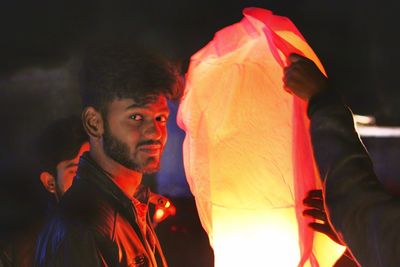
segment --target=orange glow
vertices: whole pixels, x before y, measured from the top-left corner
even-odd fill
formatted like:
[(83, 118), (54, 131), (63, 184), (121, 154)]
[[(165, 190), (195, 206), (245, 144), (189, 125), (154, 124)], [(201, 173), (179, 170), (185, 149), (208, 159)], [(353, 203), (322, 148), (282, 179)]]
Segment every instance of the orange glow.
[(153, 221), (154, 225), (156, 225), (164, 220), (168, 217), (170, 216), (174, 216), (176, 213), (176, 208), (167, 197), (166, 199), (166, 197), (153, 193), (152, 192), (149, 199), (150, 203), (155, 204), (155, 211), (153, 217)]
[(320, 187), (309, 139), (305, 103), (283, 91), (282, 77), (287, 55), (292, 52), (301, 53), (312, 59), (323, 70), (321, 63), (291, 21), (287, 18), (276, 16), (266, 10), (254, 8), (245, 10), (243, 20), (216, 33), (212, 41), (192, 57), (187, 76), (185, 94), (178, 113), (178, 123), (186, 132), (183, 150), (186, 176), (195, 199), (202, 225), (207, 232), (214, 251), (216, 267), (235, 266), (331, 266), (345, 249), (324, 236), (315, 233), (306, 225), (312, 220), (302, 217), (303, 200), (309, 190)]
[[(215, 261), (215, 266), (297, 266), (300, 259), (300, 253), (298, 245), (298, 239), (292, 237), (297, 237), (297, 226), (295, 213), (292, 208), (280, 209), (263, 213), (259, 211), (241, 211), (240, 216), (244, 219), (238, 220), (239, 211), (226, 212), (226, 211), (216, 208), (213, 213), (214, 217), (213, 220), (215, 223), (213, 229)], [(264, 265), (261, 263), (269, 263)]]
[(164, 210), (162, 209), (157, 209), (155, 212), (154, 216), (154, 220), (158, 222), (161, 221), (165, 214)]

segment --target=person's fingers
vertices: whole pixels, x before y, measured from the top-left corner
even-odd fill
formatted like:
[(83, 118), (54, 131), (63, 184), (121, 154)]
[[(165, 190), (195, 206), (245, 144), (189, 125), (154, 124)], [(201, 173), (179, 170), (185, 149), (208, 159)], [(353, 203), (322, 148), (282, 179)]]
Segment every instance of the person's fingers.
[(302, 74), (301, 76), (299, 68), (297, 65), (293, 65), (284, 69), (284, 73), (283, 80), (285, 86), (290, 88), (291, 89), (295, 89), (297, 84), (301, 83), (302, 79)]
[(316, 219), (326, 222), (327, 222), (326, 212), (325, 214), (325, 212), (318, 209), (307, 209), (303, 211), (303, 215)]
[(291, 66), (287, 66), (283, 68), (284, 76), (288, 70), (289, 70)]
[(296, 62), (305, 60), (306, 61), (309, 59), (305, 57), (295, 53), (293, 53), (288, 56), (288, 60), (289, 64), (292, 64)]
[(284, 68), (284, 76), (288, 76), (289, 75), (295, 71), (296, 71), (297, 67), (296, 65), (291, 65), (289, 66)]
[(293, 73), (293, 69), (289, 67), (284, 69), (284, 74), (283, 79), (284, 87), (290, 88), (291, 87), (287, 85), (292, 82), (293, 78), (292, 79)]
[(304, 83), (306, 73), (304, 72), (304, 68), (302, 64), (303, 63), (294, 63), (288, 67), (284, 68), (284, 78), (286, 82), (299, 82)]
[(297, 79), (296, 78), (288, 77), (287, 78), (283, 80), (285, 90), (290, 90), (288, 91), (294, 92), (292, 91), (296, 92), (296, 90), (299, 86), (298, 85), (299, 83)]
[(321, 198), (321, 200), (323, 195), (322, 190), (318, 189), (316, 190), (310, 190), (307, 195), (307, 198), (320, 198)]
[(324, 224), (313, 222), (311, 223), (309, 223), (309, 227), (318, 232), (319, 232), (323, 233), (327, 235), (331, 235), (333, 231), (329, 224)]
[(323, 201), (320, 199), (307, 198), (303, 200), (303, 203), (307, 206), (322, 210), (324, 210)]
[(284, 83), (283, 89), (290, 94), (293, 95), (293, 93), (289, 87), (287, 87)]

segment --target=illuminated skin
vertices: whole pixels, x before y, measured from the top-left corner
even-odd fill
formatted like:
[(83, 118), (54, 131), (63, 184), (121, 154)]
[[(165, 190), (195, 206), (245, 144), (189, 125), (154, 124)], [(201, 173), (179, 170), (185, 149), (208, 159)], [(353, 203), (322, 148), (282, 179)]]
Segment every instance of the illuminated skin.
[(167, 138), (167, 130), (166, 126), (169, 115), (169, 110), (165, 96), (157, 96), (150, 102), (139, 106), (132, 98), (117, 99), (113, 100), (107, 107), (107, 117), (105, 122), (98, 111), (92, 107), (88, 107), (83, 114), (85, 127), (90, 137), (91, 147), (91, 156), (100, 166), (104, 170), (108, 173), (116, 184), (128, 195), (133, 195), (142, 178), (143, 173), (149, 173), (157, 171), (160, 166), (161, 156), (164, 149)]
[(323, 202), (323, 195), (322, 190), (309, 190), (307, 197), (302, 201), (307, 208), (303, 211), (303, 215), (313, 218), (318, 221), (309, 223), (309, 226), (316, 231), (324, 234), (328, 236), (333, 241), (338, 244), (343, 245), (343, 244), (340, 240), (335, 232), (329, 223), (325, 210)]
[(73, 159), (59, 162), (56, 167), (56, 178), (49, 172), (45, 171), (40, 174), (40, 179), (42, 183), (46, 190), (55, 195), (58, 202), (64, 193), (71, 187), (73, 180), (76, 175), (77, 168), (80, 156), (85, 152), (89, 150), (89, 144), (90, 143), (86, 142), (82, 144), (78, 153)]
[(321, 91), (325, 90), (328, 86), (328, 80), (312, 60), (297, 54), (289, 54), (288, 61), (289, 65), (284, 69), (284, 75), (283, 79), (285, 87), (285, 90), (296, 95), (307, 102), (312, 96)]
[(89, 144), (90, 143), (86, 142), (80, 147), (80, 149), (76, 157), (70, 160), (61, 161), (61, 162), (57, 164), (56, 168), (57, 172), (56, 187), (57, 192), (61, 197), (71, 186), (73, 181), (75, 176), (76, 176), (77, 169), (80, 157), (84, 152), (89, 151)]
[[(324, 234), (330, 238), (330, 239), (338, 244), (346, 246), (343, 242), (341, 242), (336, 233), (330, 224), (327, 217), (323, 202), (323, 195), (322, 190), (309, 190), (307, 197), (303, 201), (303, 202), (307, 209), (303, 210), (303, 215), (314, 219), (317, 221), (309, 223), (309, 227), (316, 231)], [(342, 262), (346, 261), (347, 265), (345, 266), (358, 266), (354, 261), (352, 256), (348, 248), (347, 248), (342, 257), (337, 262)]]
[(165, 145), (167, 137), (166, 123), (169, 115), (169, 111), (165, 97), (158, 97), (156, 101), (145, 105), (146, 106), (137, 105), (132, 99), (116, 100), (110, 104), (104, 136), (104, 145), (105, 153), (111, 158), (129, 169), (143, 173), (151, 173), (159, 170), (161, 155)]

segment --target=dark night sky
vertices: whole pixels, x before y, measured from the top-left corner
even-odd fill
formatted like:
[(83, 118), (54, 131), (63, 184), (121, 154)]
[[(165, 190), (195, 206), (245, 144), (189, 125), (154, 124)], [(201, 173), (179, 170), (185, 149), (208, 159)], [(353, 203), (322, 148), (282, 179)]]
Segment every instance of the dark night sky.
[[(62, 64), (88, 40), (98, 39), (106, 35), (134, 37), (137, 41), (156, 48), (185, 64), (190, 56), (206, 44), (216, 31), (241, 19), (241, 10), (248, 6), (264, 7), (292, 19), (317, 53), (325, 65), (330, 75), (356, 111), (363, 113), (388, 113), (382, 106), (395, 105), (392, 94), (397, 82), (396, 67), (398, 56), (396, 51), (399, 41), (396, 25), (397, 11), (400, 5), (378, 0), (360, 1), (341, 1), (283, 0), (245, 1), (241, 0), (197, 1), (178, 0), (174, 1), (127, 1), (61, 1), (20, 1), (2, 0), (0, 8), (1, 41), (0, 58), (0, 74), (6, 77), (16, 73), (20, 68), (39, 67), (50, 69)], [(399, 117), (392, 112), (389, 116)]]
[[(105, 36), (127, 36), (135, 38), (138, 42), (162, 51), (185, 67), (190, 56), (212, 39), (214, 33), (225, 26), (238, 22), (242, 18), (241, 11), (244, 7), (255, 6), (270, 9), (277, 14), (290, 17), (308, 41), (322, 61), (336, 88), (341, 91), (356, 113), (375, 114), (381, 124), (400, 124), (400, 100), (398, 86), (398, 64), (400, 56), (397, 51), (400, 41), (397, 19), (400, 3), (374, 0), (364, 1), (293, 0), (259, 1), (223, 0), (192, 1), (188, 0), (109, 1), (103, 0), (78, 1), (54, 0), (21, 1), (1, 0), (0, 7), (0, 117), (2, 124), (0, 144), (0, 202), (10, 199), (10, 195), (33, 196), (32, 187), (38, 187), (37, 181), (26, 178), (33, 168), (35, 159), (32, 153), (33, 141), (47, 123), (57, 118), (73, 113), (79, 113), (79, 98), (77, 93), (76, 70), (73, 57), (87, 41), (99, 41)], [(25, 210), (30, 208), (28, 204), (21, 204)]]

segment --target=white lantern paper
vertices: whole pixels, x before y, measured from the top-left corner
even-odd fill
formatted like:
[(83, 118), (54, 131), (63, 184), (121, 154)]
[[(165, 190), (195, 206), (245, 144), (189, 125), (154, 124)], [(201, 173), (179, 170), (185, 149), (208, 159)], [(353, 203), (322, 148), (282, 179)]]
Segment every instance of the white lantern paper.
[(300, 33), (289, 19), (273, 15), (270, 11), (257, 8), (244, 9), (244, 17), (240, 22), (220, 30), (208, 45), (192, 56), (186, 82), (185, 94), (178, 112), (178, 123), (186, 132), (183, 150), (186, 176), (195, 199), (202, 225), (207, 232), (215, 255), (215, 266), (332, 266), (344, 249), (338, 246), (321, 234), (316, 234), (306, 225), (311, 221), (302, 216), (302, 201), (308, 191), (319, 187), (309, 139), (305, 103), (284, 91), (282, 79), (286, 56), (293, 51), (313, 59), (322, 71), (322, 65)]

